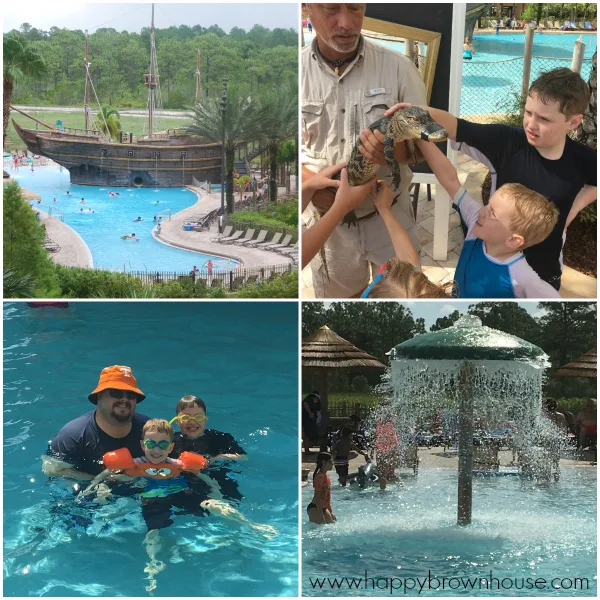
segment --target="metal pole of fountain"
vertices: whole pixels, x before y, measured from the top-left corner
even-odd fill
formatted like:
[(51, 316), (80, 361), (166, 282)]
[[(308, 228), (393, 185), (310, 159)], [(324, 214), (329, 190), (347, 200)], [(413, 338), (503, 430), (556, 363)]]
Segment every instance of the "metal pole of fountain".
[(474, 445), (474, 416), (484, 414), (491, 409), (499, 411), (505, 419), (509, 411), (521, 415), (521, 424), (525, 429), (535, 427), (541, 406), (541, 395), (543, 371), (549, 365), (547, 355), (538, 347), (518, 337), (482, 325), (481, 320), (473, 315), (464, 315), (453, 326), (434, 332), (422, 334), (395, 346), (389, 353), (391, 366), (385, 392), (391, 392), (398, 414), (402, 415), (404, 440), (410, 444), (416, 432), (414, 428), (418, 420), (419, 411), (424, 409), (430, 413), (444, 407), (457, 407), (459, 420), (459, 459), (457, 523), (462, 526), (470, 525), (472, 518), (472, 493)]
[(465, 362), (461, 371), (460, 380), (459, 432), (459, 454), (458, 477), (458, 525), (471, 525), (472, 509), (473, 430), (474, 412), (473, 407), (474, 403), (472, 382), (474, 370), (471, 363)]

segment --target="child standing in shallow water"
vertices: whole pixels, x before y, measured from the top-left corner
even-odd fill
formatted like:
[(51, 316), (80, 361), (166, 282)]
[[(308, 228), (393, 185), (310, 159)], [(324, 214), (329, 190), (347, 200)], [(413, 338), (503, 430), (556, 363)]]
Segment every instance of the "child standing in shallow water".
[(337, 521), (331, 507), (331, 480), (327, 474), (333, 467), (333, 459), (331, 454), (323, 452), (318, 455), (316, 467), (313, 477), (313, 484), (315, 491), (312, 502), (307, 506), (307, 511), (310, 522), (321, 524), (330, 524)]

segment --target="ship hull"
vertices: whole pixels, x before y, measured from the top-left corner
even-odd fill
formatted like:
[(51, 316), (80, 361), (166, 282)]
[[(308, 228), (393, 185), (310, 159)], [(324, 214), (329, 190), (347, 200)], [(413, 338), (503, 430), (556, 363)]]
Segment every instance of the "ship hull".
[(207, 143), (194, 143), (194, 139), (188, 136), (165, 136), (161, 139), (132, 140), (127, 134), (125, 143), (105, 142), (94, 136), (69, 134), (58, 131), (43, 132), (21, 128), (13, 121), (16, 131), (32, 153), (45, 156), (69, 170), (72, 184), (94, 186), (167, 188), (193, 185), (197, 182), (219, 183), (221, 176), (221, 149), (219, 144)]

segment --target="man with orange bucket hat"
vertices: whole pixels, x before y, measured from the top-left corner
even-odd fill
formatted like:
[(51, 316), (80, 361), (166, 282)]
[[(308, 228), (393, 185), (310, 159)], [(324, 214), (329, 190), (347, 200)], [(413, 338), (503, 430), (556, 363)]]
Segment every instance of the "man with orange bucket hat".
[(133, 458), (141, 457), (143, 453), (140, 444), (143, 426), (148, 420), (147, 416), (136, 413), (136, 408), (146, 397), (140, 389), (130, 367), (116, 365), (103, 368), (98, 384), (88, 398), (91, 403), (95, 405), (95, 409), (67, 423), (50, 443), (49, 448), (43, 460), (43, 470), (46, 475), (68, 477), (80, 480), (90, 480), (104, 470), (102, 461), (104, 454), (122, 448), (128, 448)]

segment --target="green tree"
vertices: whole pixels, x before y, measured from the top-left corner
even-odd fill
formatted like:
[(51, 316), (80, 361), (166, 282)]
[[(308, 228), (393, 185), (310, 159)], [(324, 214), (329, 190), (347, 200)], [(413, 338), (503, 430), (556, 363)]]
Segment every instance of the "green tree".
[(540, 329), (538, 324), (534, 318), (523, 308), (516, 303), (512, 302), (478, 302), (480, 303), (470, 305), (468, 310), (469, 314), (478, 316), (481, 320), (483, 325), (495, 329), (517, 336), (536, 345), (540, 345)]
[(302, 338), (312, 335), (317, 329), (323, 325), (326, 325), (326, 311), (323, 302), (314, 301), (316, 302), (306, 302), (302, 304), (302, 314), (301, 331)]
[(430, 328), (430, 332), (438, 331), (446, 328), (451, 326), (460, 318), (462, 314), (458, 310), (454, 310), (451, 314), (447, 316), (439, 317), (436, 321)]
[[(60, 294), (54, 266), (44, 246), (45, 233), (37, 219), (34, 212), (24, 199), (18, 184), (12, 183), (4, 187), (3, 202), (3, 245), (4, 267), (12, 272), (11, 276), (14, 281), (32, 278), (34, 295), (39, 297), (56, 296)], [(5, 297), (9, 297), (5, 291)]]
[(34, 296), (34, 289), (35, 289), (33, 277), (29, 274), (23, 275), (17, 275), (13, 268), (3, 268), (3, 292), (5, 298), (30, 298)]
[(95, 128), (101, 131), (109, 136), (111, 140), (117, 140), (121, 130), (121, 126), (119, 112), (115, 109), (108, 105), (102, 105), (101, 110), (96, 116), (94, 124)]
[(277, 201), (277, 167), (279, 154), (284, 143), (288, 140), (294, 140), (297, 136), (298, 108), (298, 94), (297, 85), (291, 83), (283, 88), (264, 94), (261, 100), (265, 112), (273, 117), (268, 120), (262, 132), (266, 138), (267, 150), (269, 161), (269, 200), (274, 203)]
[(39, 78), (46, 73), (46, 63), (41, 53), (29, 42), (22, 36), (15, 34), (7, 34), (3, 40), (3, 107), (4, 111), (3, 124), (3, 145), (5, 145), (10, 113), (10, 107), (13, 90), (16, 81), (24, 77)]
[(263, 136), (263, 131), (272, 118), (269, 114), (270, 107), (253, 101), (241, 84), (233, 83), (228, 86), (226, 103), (223, 118), (221, 112), (221, 98), (207, 98), (194, 105), (192, 123), (186, 127), (187, 132), (200, 138), (221, 144), (223, 134), (225, 142), (225, 168), (227, 213), (233, 213), (234, 195), (233, 179), (235, 152), (238, 145), (251, 141), (260, 140)]

